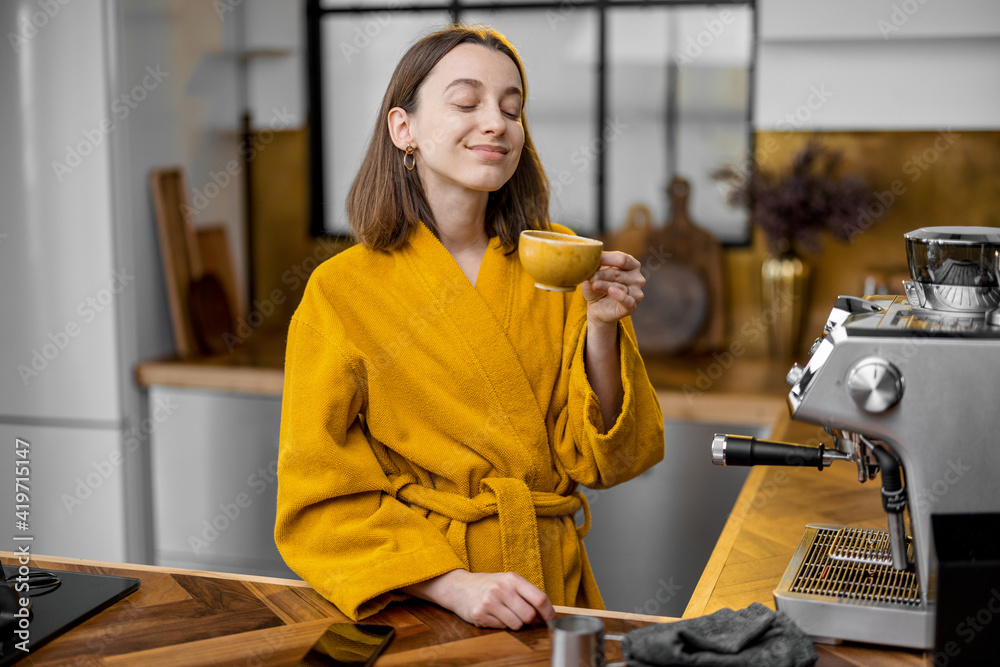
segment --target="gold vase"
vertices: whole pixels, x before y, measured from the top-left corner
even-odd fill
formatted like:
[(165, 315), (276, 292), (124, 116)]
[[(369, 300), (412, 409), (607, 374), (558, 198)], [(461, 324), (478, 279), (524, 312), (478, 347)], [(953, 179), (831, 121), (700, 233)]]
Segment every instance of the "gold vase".
[(799, 352), (804, 315), (807, 303), (809, 279), (809, 267), (795, 253), (786, 253), (768, 258), (762, 263), (762, 318), (768, 329), (769, 350), (772, 357), (779, 359), (790, 359), (796, 357)]

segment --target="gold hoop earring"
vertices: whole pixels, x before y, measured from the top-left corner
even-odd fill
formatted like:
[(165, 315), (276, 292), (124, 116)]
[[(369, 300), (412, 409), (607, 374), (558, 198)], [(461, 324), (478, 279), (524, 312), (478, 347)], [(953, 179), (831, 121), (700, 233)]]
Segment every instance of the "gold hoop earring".
[[(403, 157), (403, 164), (406, 169), (412, 171), (415, 166), (415, 158), (413, 146), (407, 145), (405, 153)], [(410, 158), (410, 162), (408, 164), (407, 160), (408, 156)]]

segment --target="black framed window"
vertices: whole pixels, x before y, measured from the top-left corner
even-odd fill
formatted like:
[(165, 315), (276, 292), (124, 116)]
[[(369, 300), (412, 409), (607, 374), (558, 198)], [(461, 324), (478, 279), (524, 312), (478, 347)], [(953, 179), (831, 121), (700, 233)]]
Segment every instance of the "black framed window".
[(724, 192), (710, 178), (711, 171), (724, 163), (747, 164), (753, 149), (753, 77), (756, 29), (755, 0), (722, 0), (711, 3), (686, 0), (307, 0), (310, 125), (312, 229), (313, 235), (342, 235), (348, 232), (343, 203), (375, 125), (375, 115), (393, 68), (408, 47), (424, 34), (453, 22), (488, 24), (506, 34), (524, 59), (528, 82), (527, 119), (552, 188), (551, 219), (590, 236), (612, 231), (623, 224), (626, 210), (637, 201), (648, 205), (659, 223), (669, 215), (666, 186), (673, 175), (684, 175), (691, 183), (691, 216), (726, 244), (739, 245), (750, 240), (746, 215), (724, 205)]

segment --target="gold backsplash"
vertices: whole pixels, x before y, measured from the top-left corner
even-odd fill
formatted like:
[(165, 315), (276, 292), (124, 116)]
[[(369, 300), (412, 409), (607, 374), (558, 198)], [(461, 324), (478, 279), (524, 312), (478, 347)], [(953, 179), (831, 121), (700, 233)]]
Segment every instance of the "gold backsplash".
[[(843, 151), (842, 172), (861, 175), (884, 203), (872, 208), (878, 220), (847, 244), (825, 237), (822, 252), (805, 255), (813, 274), (803, 335), (805, 344), (819, 333), (838, 294), (863, 294), (867, 285), (884, 284), (892, 294), (901, 292), (899, 281), (907, 268), (902, 233), (924, 226), (939, 225), (1000, 226), (1000, 131), (825, 132), (817, 134), (825, 145)], [(308, 231), (308, 153), (307, 130), (276, 132), (266, 151), (260, 151), (253, 164), (255, 245), (255, 300), (275, 307), (267, 322), (276, 327), (286, 326), (301, 296), (306, 277), (317, 263), (339, 249), (338, 245), (310, 238)], [(725, 249), (728, 339), (742, 341), (748, 356), (766, 356), (766, 337), (751, 335), (761, 314), (760, 267), (766, 253), (761, 239), (756, 238), (750, 247)], [(756, 158), (763, 169), (783, 169), (813, 134), (793, 132), (757, 132)]]
[[(856, 174), (867, 180), (876, 196), (871, 213), (882, 214), (874, 223), (860, 213), (858, 218), (867, 228), (846, 244), (825, 236), (821, 253), (803, 255), (813, 271), (803, 335), (805, 346), (819, 333), (838, 294), (862, 295), (870, 286), (883, 287), (893, 294), (903, 293), (900, 282), (907, 272), (903, 233), (925, 226), (962, 225), (1000, 227), (1000, 131), (825, 132), (816, 134), (825, 145), (843, 152), (842, 173)], [(765, 256), (763, 240), (757, 237), (750, 249), (729, 249), (727, 259), (730, 306), (730, 336), (739, 337), (741, 329), (760, 315), (760, 265)], [(757, 159), (763, 169), (783, 170), (812, 133), (760, 132), (756, 135)], [(762, 336), (749, 346), (752, 354), (767, 354)]]

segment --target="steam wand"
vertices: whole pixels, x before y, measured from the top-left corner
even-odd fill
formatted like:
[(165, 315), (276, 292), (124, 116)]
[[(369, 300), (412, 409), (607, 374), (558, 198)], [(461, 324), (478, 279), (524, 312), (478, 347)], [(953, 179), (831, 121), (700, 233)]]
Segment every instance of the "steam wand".
[(881, 490), (883, 506), (887, 515), (893, 568), (904, 571), (909, 566), (906, 550), (906, 539), (903, 513), (906, 507), (906, 497), (902, 481), (900, 465), (896, 457), (882, 446), (873, 444), (862, 435), (862, 439), (876, 458), (882, 473), (882, 486)]

